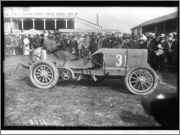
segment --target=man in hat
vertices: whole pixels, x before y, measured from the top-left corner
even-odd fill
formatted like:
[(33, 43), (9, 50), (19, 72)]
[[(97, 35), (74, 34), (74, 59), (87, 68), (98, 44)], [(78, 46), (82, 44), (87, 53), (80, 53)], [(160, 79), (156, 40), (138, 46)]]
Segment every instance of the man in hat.
[(44, 33), (43, 35), (42, 33), (40, 36), (40, 47), (42, 47), (44, 43), (45, 37)]
[(21, 51), (22, 47), (22, 43), (20, 37), (21, 36), (16, 36), (15, 41), (16, 45), (15, 50), (16, 55), (18, 55), (22, 54), (22, 49)]
[(124, 33), (123, 35), (122, 42), (122, 48), (130, 48), (130, 40), (129, 35), (128, 35)]
[(98, 49), (102, 48), (103, 44), (103, 40), (105, 39), (105, 34), (104, 33), (100, 33), (99, 36)]
[(90, 41), (89, 35), (86, 33), (84, 34), (83, 45), (82, 43), (84, 50), (84, 51), (82, 55), (85, 57), (89, 55), (89, 51)]
[(140, 49), (146, 49), (147, 47), (147, 38), (143, 33), (140, 39)]
[(118, 35), (116, 34), (112, 34), (112, 48), (118, 48), (119, 40)]
[(170, 47), (169, 45), (170, 49), (170, 54), (169, 58), (170, 56), (169, 61), (171, 65), (172, 70), (171, 68), (172, 73), (173, 72), (176, 72), (177, 70), (177, 66), (178, 60), (177, 62), (178, 54), (178, 43), (177, 34), (175, 33), (170, 33), (169, 35), (169, 39)]
[(23, 54), (25, 55), (29, 55), (30, 54), (29, 49), (30, 51), (30, 42), (28, 38), (28, 35), (26, 35), (23, 41)]
[(82, 57), (82, 48), (84, 37), (84, 35), (83, 34), (79, 34), (77, 38), (78, 49), (78, 53), (80, 58)]
[(147, 46), (148, 52), (148, 62), (151, 66), (152, 68), (156, 70), (157, 68), (156, 53), (155, 52), (157, 51), (158, 47), (157, 46), (158, 42), (157, 41), (154, 33), (153, 32), (150, 36), (150, 39), (148, 47)]
[(48, 38), (44, 41), (44, 46), (42, 46), (46, 49), (44, 50), (47, 50), (48, 53), (52, 53), (57, 50), (57, 46), (56, 42), (54, 38), (54, 35), (50, 34), (46, 37)]
[(10, 35), (7, 35), (6, 37), (6, 34), (4, 39), (5, 45), (5, 51), (6, 55), (11, 55), (12, 53), (12, 45), (10, 37)]
[(70, 51), (76, 56), (78, 56), (78, 44), (76, 40), (75, 41), (75, 37), (73, 34), (71, 37), (70, 35), (69, 44), (67, 46)]
[(117, 48), (122, 48), (123, 44), (122, 39), (122, 34), (118, 34), (120, 33), (116, 34), (116, 38), (118, 43), (117, 46)]
[(69, 37), (67, 35), (63, 35), (62, 45), (62, 49), (67, 50), (68, 48), (69, 41)]
[(36, 35), (34, 39), (34, 49), (36, 49), (40, 47), (41, 47), (41, 39), (40, 35)]
[(92, 54), (98, 50), (98, 37), (95, 32), (92, 36), (91, 41), (90, 39), (90, 44), (89, 48), (91, 53)]
[(167, 59), (167, 53), (169, 49), (169, 47), (168, 43), (165, 39), (165, 34), (161, 34), (160, 38), (160, 42), (157, 47), (158, 47), (158, 51), (157, 49), (156, 53), (158, 64), (158, 70), (161, 71), (165, 71)]
[(12, 34), (10, 35), (11, 47), (12, 55), (16, 55), (16, 50), (15, 49), (17, 45), (16, 38), (14, 34)]
[(103, 48), (112, 48), (112, 41), (111, 37), (109, 33), (108, 34), (107, 32), (106, 37), (103, 41), (102, 49)]

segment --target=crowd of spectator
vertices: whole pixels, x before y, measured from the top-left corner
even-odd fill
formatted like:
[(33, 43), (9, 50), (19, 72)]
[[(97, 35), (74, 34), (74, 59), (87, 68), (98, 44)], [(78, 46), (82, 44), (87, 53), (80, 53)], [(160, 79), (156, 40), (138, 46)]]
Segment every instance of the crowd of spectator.
[(12, 34), (5, 36), (5, 56), (12, 55), (29, 55), (31, 51), (40, 47), (46, 49), (48, 53), (53, 53), (59, 50), (67, 50), (74, 54), (76, 57), (81, 58), (86, 57), (92, 54), (96, 51), (101, 48), (119, 48), (142, 49), (147, 49), (148, 53), (148, 62), (151, 66), (153, 68), (162, 72), (165, 71), (170, 71), (175, 72), (177, 71), (178, 47), (178, 35), (174, 32), (166, 34), (162, 34), (148, 33), (137, 36), (135, 36), (128, 34), (122, 34), (124, 35), (113, 33), (95, 33), (97, 32), (89, 33), (71, 33), (67, 34), (59, 33), (47, 33), (49, 34), (29, 35), (14, 35)]

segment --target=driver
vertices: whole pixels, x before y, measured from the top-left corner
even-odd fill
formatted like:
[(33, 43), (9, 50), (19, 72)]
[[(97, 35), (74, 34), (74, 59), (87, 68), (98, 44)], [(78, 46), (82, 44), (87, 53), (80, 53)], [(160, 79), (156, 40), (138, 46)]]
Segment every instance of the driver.
[(46, 38), (44, 42), (44, 46), (45, 50), (49, 53), (52, 53), (57, 50), (57, 46), (56, 42), (54, 38), (54, 35), (50, 34), (47, 36), (47, 40)]

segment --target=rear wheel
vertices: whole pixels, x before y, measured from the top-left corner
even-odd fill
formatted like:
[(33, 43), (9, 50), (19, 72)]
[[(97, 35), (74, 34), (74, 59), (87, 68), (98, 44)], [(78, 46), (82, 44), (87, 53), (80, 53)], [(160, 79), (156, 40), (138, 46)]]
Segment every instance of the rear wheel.
[(54, 64), (46, 61), (38, 61), (31, 67), (30, 72), (30, 79), (33, 84), (37, 87), (39, 88), (46, 89), (54, 87), (58, 81), (59, 77), (59, 73), (58, 70)]
[(132, 69), (128, 71), (125, 77), (125, 82), (126, 86), (128, 89), (130, 91), (135, 94), (140, 95), (144, 95), (148, 94), (152, 92), (156, 89), (158, 83), (158, 79), (156, 74), (152, 69), (144, 68), (132, 68)]

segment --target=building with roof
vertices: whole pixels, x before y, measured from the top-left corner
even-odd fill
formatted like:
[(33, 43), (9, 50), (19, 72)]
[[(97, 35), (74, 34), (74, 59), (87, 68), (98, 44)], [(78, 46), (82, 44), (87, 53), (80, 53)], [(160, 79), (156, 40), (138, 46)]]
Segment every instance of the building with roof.
[(78, 17), (76, 11), (75, 13), (71, 12), (58, 12), (61, 10), (57, 11), (51, 11), (40, 9), (39, 11), (35, 10), (32, 8), (24, 8), (10, 7), (6, 7), (8, 8), (4, 8), (4, 27), (5, 33), (15, 32), (20, 31), (24, 31), (28, 30), (33, 29), (41, 31), (47, 31), (63, 29), (81, 29), (79, 30), (88, 29), (102, 29), (102, 25), (101, 27), (100, 25), (89, 21)]
[(132, 28), (131, 27), (131, 31), (132, 35), (138, 35), (144, 33), (150, 32), (160, 34), (164, 33), (164, 34), (172, 32), (178, 32), (178, 13), (176, 12), (174, 13), (173, 13), (163, 16), (149, 20), (143, 23)]

